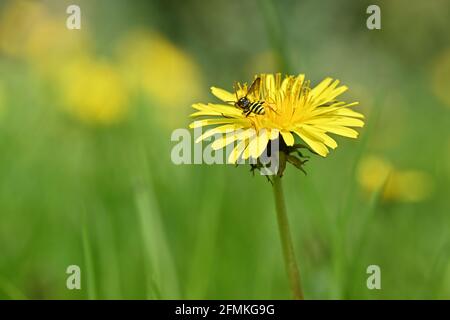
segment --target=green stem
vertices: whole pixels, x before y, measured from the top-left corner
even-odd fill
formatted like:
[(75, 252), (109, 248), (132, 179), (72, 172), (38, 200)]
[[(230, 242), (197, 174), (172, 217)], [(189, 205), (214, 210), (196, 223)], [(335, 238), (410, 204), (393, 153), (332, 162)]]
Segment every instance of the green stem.
[(275, 175), (273, 181), (273, 188), (275, 199), (279, 232), (281, 240), (282, 248), (286, 270), (289, 280), (294, 300), (302, 300), (304, 299), (301, 285), (300, 276), (295, 256), (289, 225), (284, 198), (281, 178), (279, 175)]

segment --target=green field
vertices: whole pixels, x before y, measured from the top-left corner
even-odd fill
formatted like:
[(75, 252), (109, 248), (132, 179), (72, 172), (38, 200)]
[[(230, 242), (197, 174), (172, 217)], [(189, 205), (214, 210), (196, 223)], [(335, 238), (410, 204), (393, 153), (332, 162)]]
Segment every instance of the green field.
[[(289, 299), (290, 293), (282, 257), (271, 184), (261, 175), (252, 176), (249, 166), (217, 165), (176, 165), (171, 162), (172, 130), (189, 127), (192, 102), (218, 102), (208, 89), (213, 85), (231, 90), (234, 81), (248, 82), (260, 72), (305, 73), (314, 85), (330, 75), (349, 87), (343, 98), (361, 103), (355, 109), (365, 115), (365, 124), (356, 140), (336, 137), (339, 147), (324, 158), (312, 154), (306, 166), (307, 175), (288, 166), (283, 181), (294, 244), (306, 299), (450, 299), (450, 202), (448, 197), (450, 176), (450, 42), (448, 1), (418, 2), (413, 4), (407, 1), (381, 2), (382, 30), (366, 29), (366, 8), (372, 2), (319, 0), (283, 1), (135, 1), (133, 7), (125, 0), (78, 1), (82, 14), (82, 30), (66, 30), (66, 8), (72, 1), (0, 1), (0, 299)], [(66, 289), (66, 268), (71, 265), (81, 266), (82, 290)], [(381, 290), (369, 290), (366, 285), (368, 265), (381, 267)]]

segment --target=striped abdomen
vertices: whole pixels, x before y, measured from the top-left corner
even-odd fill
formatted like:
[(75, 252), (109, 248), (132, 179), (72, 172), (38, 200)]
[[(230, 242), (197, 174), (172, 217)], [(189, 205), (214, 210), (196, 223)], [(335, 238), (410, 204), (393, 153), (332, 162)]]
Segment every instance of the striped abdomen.
[(245, 112), (247, 115), (251, 113), (253, 113), (259, 115), (264, 115), (265, 113), (264, 105), (264, 101), (254, 101), (256, 102), (251, 102), (246, 111)]

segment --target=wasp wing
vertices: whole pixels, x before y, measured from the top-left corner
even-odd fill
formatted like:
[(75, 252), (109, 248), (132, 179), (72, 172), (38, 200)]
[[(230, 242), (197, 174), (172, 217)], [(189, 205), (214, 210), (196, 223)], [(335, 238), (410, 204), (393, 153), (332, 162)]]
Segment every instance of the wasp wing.
[[(257, 77), (253, 82), (250, 87), (247, 91), (246, 96), (249, 95), (250, 95), (257, 91), (259, 91), (261, 79), (260, 77)], [(260, 92), (256, 92), (258, 93)]]

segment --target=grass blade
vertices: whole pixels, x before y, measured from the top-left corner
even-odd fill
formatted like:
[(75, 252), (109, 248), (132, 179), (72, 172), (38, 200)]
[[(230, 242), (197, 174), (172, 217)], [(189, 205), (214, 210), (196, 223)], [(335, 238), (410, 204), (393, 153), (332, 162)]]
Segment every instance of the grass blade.
[(94, 270), (92, 252), (91, 247), (86, 220), (86, 216), (84, 214), (82, 225), (82, 243), (83, 251), (85, 266), (87, 282), (87, 295), (88, 299), (93, 300), (97, 299), (96, 289), (95, 274)]

